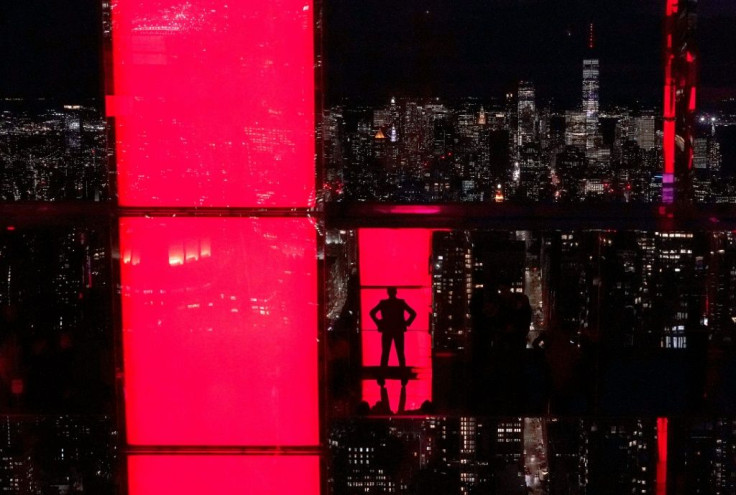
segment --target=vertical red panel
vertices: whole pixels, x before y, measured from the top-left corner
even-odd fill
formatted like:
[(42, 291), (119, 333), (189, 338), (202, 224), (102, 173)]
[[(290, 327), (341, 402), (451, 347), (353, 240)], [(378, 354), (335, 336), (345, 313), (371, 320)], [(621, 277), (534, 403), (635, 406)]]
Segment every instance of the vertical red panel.
[(675, 58), (673, 51), (673, 32), (674, 26), (673, 15), (677, 12), (679, 0), (666, 0), (666, 8), (665, 31), (666, 38), (664, 80), (663, 123), (663, 160), (664, 164), (662, 190), (662, 201), (666, 204), (674, 203), (675, 161), (675, 151), (676, 130), (675, 126), (676, 112), (676, 83), (674, 79), (674, 69), (673, 65)]
[(134, 445), (314, 445), (319, 443), (318, 412), (316, 235), (309, 218), (206, 218), (170, 219), (122, 218), (120, 223), (121, 269), (126, 410), (128, 441)]
[(192, 0), (185, 2), (134, 0), (117, 0), (112, 9), (114, 94), (108, 100), (108, 113), (115, 117), (117, 170), (120, 204), (137, 206), (304, 207), (314, 203), (314, 76), (312, 0), (273, 0), (258, 2), (215, 0)]
[[(429, 317), (431, 310), (431, 275), (429, 265), (432, 231), (427, 229), (359, 229), (359, 244), (361, 291), (361, 325), (363, 356), (363, 367), (379, 367), (381, 355), (381, 337), (369, 315), (370, 310), (381, 300), (388, 297), (385, 288), (391, 286), (398, 287), (397, 297), (406, 301), (417, 313), (417, 317), (405, 334), (405, 347), (406, 363), (413, 375), (402, 394), (400, 380), (387, 380), (383, 391), (374, 378), (363, 382), (363, 399), (373, 406), (379, 401), (389, 401), (390, 408), (396, 413), (401, 406), (405, 410), (419, 409), (423, 402), (432, 399), (432, 362)], [(388, 364), (391, 368), (398, 365), (395, 348), (391, 348)]]
[(128, 461), (128, 495), (160, 495), (165, 494), (188, 495), (226, 495), (244, 493), (263, 495), (283, 495), (287, 494), (316, 495), (320, 494), (319, 471), (319, 459), (315, 456), (230, 456), (223, 455), (210, 456), (186, 455), (188, 456), (129, 456)]
[(666, 16), (670, 16), (677, 13), (678, 12), (679, 0), (667, 0), (666, 7)]
[(696, 86), (695, 88), (694, 86), (690, 88), (690, 95), (688, 105), (688, 110), (692, 112), (696, 111)]
[(658, 454), (657, 465), (657, 472), (656, 487), (657, 495), (666, 495), (667, 491), (667, 462), (668, 440), (668, 422), (667, 418), (657, 418), (657, 425)]

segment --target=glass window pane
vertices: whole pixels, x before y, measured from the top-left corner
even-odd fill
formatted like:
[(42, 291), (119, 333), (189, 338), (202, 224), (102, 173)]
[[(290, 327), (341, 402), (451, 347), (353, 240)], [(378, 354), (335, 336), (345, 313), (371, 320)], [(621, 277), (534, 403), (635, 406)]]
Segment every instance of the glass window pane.
[(204, 0), (182, 3), (125, 0), (117, 2), (112, 10), (112, 53), (114, 93), (107, 101), (108, 114), (115, 117), (116, 155), (120, 203), (124, 205), (178, 206), (305, 207), (314, 203), (314, 126), (313, 17), (311, 1), (282, 0), (259, 3)]
[(137, 445), (312, 445), (318, 442), (316, 234), (310, 219), (265, 219), (226, 218), (166, 219), (124, 218), (120, 222), (126, 417), (129, 443)]

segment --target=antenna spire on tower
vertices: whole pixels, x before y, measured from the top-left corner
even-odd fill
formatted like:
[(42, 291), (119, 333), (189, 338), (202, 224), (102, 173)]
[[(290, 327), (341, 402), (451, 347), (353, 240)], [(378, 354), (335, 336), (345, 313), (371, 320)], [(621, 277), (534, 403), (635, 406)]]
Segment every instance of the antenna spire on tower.
[(589, 25), (588, 47), (590, 49), (594, 49), (594, 24), (592, 21)]

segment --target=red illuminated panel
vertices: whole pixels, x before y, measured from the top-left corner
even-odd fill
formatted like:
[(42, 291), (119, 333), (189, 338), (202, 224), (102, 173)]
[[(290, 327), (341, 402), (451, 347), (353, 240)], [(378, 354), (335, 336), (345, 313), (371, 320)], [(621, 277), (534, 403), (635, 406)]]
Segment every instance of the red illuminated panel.
[(697, 91), (695, 86), (694, 86), (690, 88), (690, 95), (688, 105), (688, 110), (692, 112), (696, 110), (696, 91)]
[(664, 173), (670, 174), (674, 174), (675, 152), (675, 124), (674, 120), (669, 120), (665, 119), (663, 124), (664, 148), (663, 152), (664, 156)]
[(441, 212), (441, 207), (437, 206), (419, 205), (394, 205), (382, 206), (376, 206), (376, 210), (381, 213), (398, 214), (430, 215), (435, 215)]
[(656, 490), (657, 495), (666, 495), (667, 491), (667, 462), (668, 440), (668, 418), (657, 418), (657, 425), (658, 451), (657, 469)]
[(429, 259), (431, 251), (431, 230), (425, 229), (359, 229), (360, 278), (362, 286), (431, 286), (429, 263)]
[(303, 495), (320, 495), (319, 459), (315, 456), (188, 456), (128, 456), (128, 495), (160, 495), (165, 494), (188, 495), (225, 495), (243, 493), (270, 495), (298, 494)]
[(678, 6), (679, 0), (667, 0), (666, 9), (666, 16), (670, 16), (677, 13), (678, 11)]
[[(385, 288), (389, 286), (398, 286), (397, 297), (404, 300), (417, 313), (417, 317), (404, 335), (406, 364), (413, 374), (403, 391), (399, 379), (387, 379), (383, 391), (375, 379), (364, 380), (362, 384), (362, 398), (372, 406), (381, 401), (387, 403), (392, 412), (418, 410), (424, 401), (432, 399), (432, 358), (429, 316), (431, 309), (431, 276), (429, 270), (432, 231), (427, 229), (359, 229), (361, 296), (362, 363), (364, 367), (376, 368), (380, 366), (381, 354), (381, 336), (369, 314), (379, 301), (388, 297)], [(395, 348), (393, 344), (389, 354), (388, 367), (399, 366)]]
[(142, 206), (233, 206), (304, 207), (314, 202), (314, 121), (313, 28), (311, 0), (273, 0), (257, 2), (214, 0), (166, 1), (118, 0), (113, 7), (113, 71), (114, 95), (108, 98), (108, 114), (115, 117), (116, 155), (120, 204)]
[(124, 217), (120, 222), (120, 236), (126, 419), (129, 444), (138, 445), (309, 445), (318, 443), (316, 236), (309, 219), (241, 218), (148, 219)]

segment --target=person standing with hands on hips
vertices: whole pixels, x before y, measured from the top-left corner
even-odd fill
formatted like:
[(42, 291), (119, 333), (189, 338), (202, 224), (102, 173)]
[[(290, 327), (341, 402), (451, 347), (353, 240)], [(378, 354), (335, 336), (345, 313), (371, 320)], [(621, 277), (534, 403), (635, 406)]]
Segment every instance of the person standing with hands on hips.
[[(395, 346), (402, 378), (403, 386), (408, 381), (406, 373), (406, 362), (404, 348), (404, 335), (408, 328), (416, 318), (416, 311), (412, 308), (402, 299), (397, 298), (397, 287), (387, 287), (388, 298), (380, 301), (369, 313), (382, 336), (381, 370), (382, 374), (378, 381), (382, 385), (385, 379), (385, 374), (392, 342)], [(404, 317), (408, 313), (408, 320)], [(380, 312), (380, 318), (377, 317)]]

